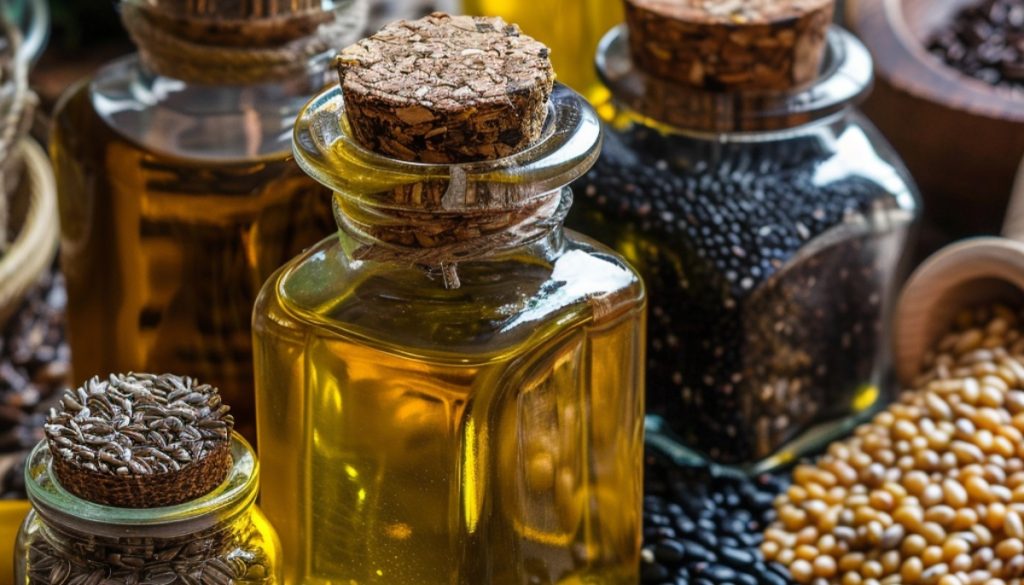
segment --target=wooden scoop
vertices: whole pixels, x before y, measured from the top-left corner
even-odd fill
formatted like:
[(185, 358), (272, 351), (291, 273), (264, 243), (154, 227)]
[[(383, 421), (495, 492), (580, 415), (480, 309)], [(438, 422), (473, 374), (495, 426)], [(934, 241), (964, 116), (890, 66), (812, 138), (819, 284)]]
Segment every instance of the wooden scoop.
[(904, 288), (897, 309), (894, 326), (894, 348), (899, 379), (904, 386), (910, 385), (918, 372), (926, 352), (935, 345), (961, 309), (992, 302), (1021, 303), (1024, 299), (1024, 164), (1019, 170), (1008, 208), (1002, 237), (982, 237), (965, 240), (946, 247), (933, 255), (916, 270)]

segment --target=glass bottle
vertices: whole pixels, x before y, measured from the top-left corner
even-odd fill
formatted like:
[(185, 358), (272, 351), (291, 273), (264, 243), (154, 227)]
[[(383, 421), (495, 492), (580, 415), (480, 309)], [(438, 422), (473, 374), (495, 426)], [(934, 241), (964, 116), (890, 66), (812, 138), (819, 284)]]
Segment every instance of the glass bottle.
[(231, 447), (233, 466), (222, 485), (209, 494), (182, 504), (160, 508), (121, 508), (96, 504), (72, 495), (59, 482), (51, 467), (52, 455), (44, 440), (34, 449), (26, 465), (26, 487), (32, 507), (21, 528), (15, 551), (15, 582), (19, 585), (63, 585), (73, 583), (156, 583), (176, 585), (195, 583), (234, 583), (240, 585), (270, 585), (281, 583), (280, 544), (272, 527), (255, 504), (259, 488), (259, 466), (253, 450), (239, 435), (234, 436)]
[[(254, 315), (258, 423), (261, 456), (276, 472), (264, 481), (262, 505), (283, 538), (288, 583), (384, 583), (391, 585), (554, 583), (635, 584), (638, 578), (643, 455), (642, 380), (645, 295), (639, 276), (615, 253), (561, 226), (573, 196), (567, 186), (591, 165), (599, 150), (599, 123), (593, 110), (573, 91), (556, 85), (542, 139), (524, 152), (495, 161), (458, 165), (408, 163), (380, 156), (359, 146), (348, 130), (339, 87), (320, 94), (300, 116), (296, 129), (296, 157), (303, 169), (334, 191), (339, 232), (283, 267), (263, 288)], [(459, 288), (446, 288), (443, 268), (400, 260), (401, 251), (372, 236), (392, 214), (440, 222), (445, 214), (470, 215), (490, 209), (495, 199), (518, 202), (507, 213), (536, 209), (523, 223), (492, 232), (491, 249), (458, 263)], [(395, 200), (395, 194), (419, 194), (438, 189), (445, 193), (445, 211), (432, 216)], [(369, 245), (400, 255), (378, 260), (353, 254)]]
[(884, 402), (889, 392), (888, 322), (894, 295), (903, 275), (901, 259), (918, 209), (917, 191), (896, 154), (855, 107), (872, 85), (872, 63), (866, 49), (851, 35), (833, 26), (827, 37), (825, 61), (819, 78), (808, 85), (778, 92), (700, 90), (655, 78), (636, 66), (630, 56), (627, 26), (609, 32), (597, 54), (598, 69), (612, 97), (598, 107), (606, 128), (604, 152), (592, 171), (574, 186), (580, 195), (567, 223), (620, 251), (644, 275), (651, 299), (648, 364), (649, 438), (682, 462), (709, 460), (748, 472), (780, 465), (851, 428), (858, 418)]
[(599, 82), (592, 63), (587, 56), (593, 54), (602, 36), (612, 27), (623, 21), (622, 2), (605, 0), (556, 0), (548, 2), (525, 2), (521, 0), (463, 0), (463, 11), (468, 14), (501, 16), (510, 22), (518, 22), (525, 32), (549, 46), (552, 50), (551, 58), (561, 82), (575, 89), (595, 103), (607, 97), (605, 89)]
[[(51, 152), (57, 178), (62, 230), (62, 267), (67, 278), (69, 325), (75, 383), (114, 371), (177, 371), (198, 377), (217, 385), (235, 409), (240, 432), (254, 439), (250, 318), (254, 298), (265, 279), (285, 261), (331, 232), (324, 190), (300, 172), (290, 159), (290, 131), (299, 108), (326, 83), (332, 49), (361, 33), (366, 4), (358, 0), (239, 3), (235, 1), (122, 0), (121, 10), (141, 52), (112, 62), (65, 94), (54, 115)], [(239, 52), (255, 59), (285, 48), (305, 54), (295, 67), (262, 68), (233, 66)]]

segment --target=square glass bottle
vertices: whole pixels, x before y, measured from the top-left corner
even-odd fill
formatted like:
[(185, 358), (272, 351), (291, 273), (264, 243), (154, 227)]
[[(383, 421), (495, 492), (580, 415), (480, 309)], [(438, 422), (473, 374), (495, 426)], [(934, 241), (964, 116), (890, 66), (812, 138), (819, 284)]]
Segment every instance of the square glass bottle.
[[(283, 538), (287, 583), (386, 583), (390, 585), (564, 583), (636, 584), (641, 524), (645, 294), (639, 277), (617, 254), (561, 226), (573, 196), (567, 186), (591, 166), (600, 148), (600, 126), (593, 110), (574, 92), (558, 85), (540, 111), (546, 116), (539, 138), (524, 150), (498, 159), (456, 164), (408, 162), (373, 152), (354, 137), (351, 105), (336, 86), (317, 97), (298, 118), (295, 136), (296, 159), (306, 172), (332, 190), (340, 231), (283, 267), (263, 288), (254, 315), (260, 457), (277, 471), (264, 479), (262, 505)], [(456, 20), (462, 27), (519, 32), (498, 19)]]

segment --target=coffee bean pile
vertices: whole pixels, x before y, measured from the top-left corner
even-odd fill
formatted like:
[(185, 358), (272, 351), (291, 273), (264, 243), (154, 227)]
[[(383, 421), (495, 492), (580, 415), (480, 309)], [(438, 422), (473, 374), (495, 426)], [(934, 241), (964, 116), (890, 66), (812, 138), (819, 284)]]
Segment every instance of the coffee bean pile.
[(762, 541), (762, 532), (775, 517), (772, 501), (787, 487), (785, 476), (764, 475), (753, 479), (718, 476), (705, 469), (683, 469), (655, 456), (649, 456), (646, 465), (644, 512), (645, 527), (642, 554), (642, 583), (656, 585), (718, 585), (728, 583), (740, 585), (783, 585), (791, 582), (782, 565), (763, 563), (758, 548)]
[(993, 85), (1001, 85), (1024, 91), (1024, 4), (1019, 0), (985, 0), (980, 3), (963, 9), (929, 40), (928, 50), (948, 65), (964, 73)]
[(19, 310), (8, 322), (0, 334), (0, 455), (0, 498), (25, 498), (23, 474), (25, 457), (28, 451), (43, 439), (43, 427), (47, 412), (67, 385), (70, 369), (70, 351), (65, 336), (65, 314), (66, 298), (63, 277), (55, 270), (46, 274), (29, 294)]
[[(619, 250), (643, 273), (651, 297), (648, 352), (649, 410), (662, 416), (681, 440), (723, 463), (751, 463), (773, 452), (815, 422), (845, 415), (862, 390), (878, 385), (882, 361), (882, 321), (907, 228), (895, 196), (867, 175), (830, 172), (843, 168), (832, 148), (816, 137), (794, 138), (768, 144), (703, 141), (635, 126), (620, 132), (608, 131), (602, 157), (593, 170), (575, 186), (576, 201), (567, 224)], [(828, 179), (819, 171), (831, 168)]]
[(833, 444), (815, 465), (800, 465), (793, 473), (794, 483), (777, 502), (778, 520), (765, 533), (764, 558), (786, 565), (798, 583), (884, 584), (891, 583), (930, 583), (950, 585), (1019, 583), (1024, 574), (1024, 338), (1020, 314), (1003, 307), (975, 309), (960, 316), (954, 332), (945, 337), (926, 361), (925, 374), (889, 408), (858, 429), (851, 438)]

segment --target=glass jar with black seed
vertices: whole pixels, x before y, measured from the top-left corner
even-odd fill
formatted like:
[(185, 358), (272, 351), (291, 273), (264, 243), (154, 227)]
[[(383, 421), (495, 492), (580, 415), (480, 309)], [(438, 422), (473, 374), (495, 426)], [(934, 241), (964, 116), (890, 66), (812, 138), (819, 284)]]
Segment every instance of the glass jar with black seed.
[(919, 208), (917, 191), (896, 154), (856, 108), (872, 84), (872, 61), (862, 43), (835, 26), (829, 30), (820, 76), (809, 85), (786, 91), (717, 91), (687, 87), (649, 75), (633, 63), (626, 26), (610, 31), (598, 51), (598, 70), (613, 97), (598, 106), (607, 130), (601, 161), (574, 186), (578, 195), (567, 224), (618, 249), (644, 274), (650, 295), (648, 370), (648, 437), (681, 461), (706, 460), (751, 472), (771, 468), (825, 443), (885, 400), (888, 393), (887, 321), (901, 276), (903, 253)]
[(123, 508), (100, 505), (75, 496), (62, 486), (52, 468), (52, 453), (43, 441), (31, 453), (26, 469), (26, 485), (32, 508), (19, 533), (15, 554), (15, 583), (20, 585), (121, 584), (150, 585), (268, 585), (283, 583), (280, 572), (280, 545), (274, 529), (255, 505), (259, 484), (259, 465), (251, 447), (236, 433), (231, 444), (232, 467), (223, 483), (207, 495), (178, 505), (159, 508)]

